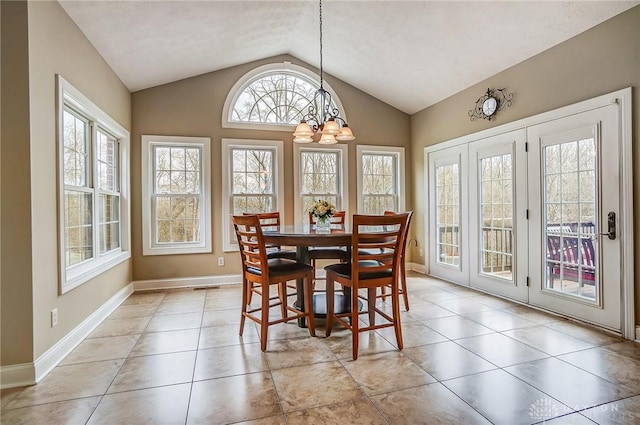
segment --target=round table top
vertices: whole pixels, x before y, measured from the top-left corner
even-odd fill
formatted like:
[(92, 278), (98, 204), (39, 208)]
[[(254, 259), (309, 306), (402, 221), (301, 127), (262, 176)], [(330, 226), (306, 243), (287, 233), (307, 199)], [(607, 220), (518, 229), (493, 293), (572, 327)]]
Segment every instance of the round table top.
[(351, 244), (351, 233), (349, 229), (345, 230), (341, 229), (331, 229), (331, 233), (320, 233), (316, 232), (315, 227), (308, 224), (299, 224), (295, 225), (281, 225), (279, 230), (265, 230), (263, 234), (266, 242), (282, 245), (295, 246), (342, 246)]

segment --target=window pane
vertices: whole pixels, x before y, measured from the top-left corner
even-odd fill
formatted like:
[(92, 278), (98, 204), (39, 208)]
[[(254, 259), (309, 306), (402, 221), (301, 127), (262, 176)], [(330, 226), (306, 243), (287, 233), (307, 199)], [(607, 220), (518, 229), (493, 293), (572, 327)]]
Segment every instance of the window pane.
[(597, 258), (598, 246), (593, 244), (593, 236), (595, 232), (597, 218), (595, 214), (598, 200), (597, 186), (595, 138), (579, 140), (572, 140), (552, 146), (545, 146), (543, 167), (544, 177), (546, 182), (544, 200), (546, 213), (544, 225), (546, 241), (546, 250), (545, 285), (547, 289), (592, 300), (597, 298), (597, 261), (592, 260)]
[(233, 175), (232, 188), (232, 193), (263, 194), (272, 194), (274, 190), (273, 181), (274, 177), (273, 154), (273, 150), (247, 149), (241, 149), (237, 148), (232, 150), (232, 171)]
[(97, 132), (97, 159), (98, 181), (98, 188), (104, 190), (113, 191), (117, 191), (117, 144), (115, 139), (99, 130)]
[[(241, 92), (232, 110), (230, 121), (237, 122), (267, 123), (272, 124), (297, 124), (312, 104), (315, 92), (319, 87), (317, 83), (301, 75), (282, 72), (278, 72), (260, 76), (247, 84)], [(332, 109), (337, 107), (332, 100)]]
[(396, 166), (397, 156), (393, 154), (370, 153), (362, 155), (362, 173), (363, 183), (362, 192), (364, 203), (364, 214), (381, 214), (387, 210), (397, 210), (397, 204), (398, 190), (396, 184), (398, 179), (397, 172), (398, 167)]
[(275, 169), (274, 165), (275, 151), (271, 149), (245, 148), (231, 148), (231, 160), (232, 174), (231, 189), (232, 197), (231, 214), (240, 215), (246, 212), (269, 212), (275, 210), (275, 198), (274, 173)]
[(436, 206), (436, 227), (438, 232), (437, 239), (437, 262), (455, 266), (459, 266), (459, 255), (460, 239), (458, 222), (460, 213), (457, 194), (458, 188), (458, 164), (448, 164), (436, 168), (436, 198), (439, 202)]
[(506, 154), (480, 159), (479, 166), (482, 182), (480, 186), (479, 200), (482, 216), (479, 224), (480, 230), (480, 250), (481, 268), (480, 273), (487, 274), (509, 281), (513, 280), (512, 258), (513, 222), (512, 211), (513, 195), (512, 191), (511, 154)]
[(119, 195), (100, 195), (99, 210), (100, 248), (100, 253), (104, 253), (120, 247), (120, 220), (119, 213), (120, 209), (119, 204)]
[(182, 196), (160, 197), (154, 197), (156, 217), (156, 243), (194, 243), (200, 241), (200, 229), (201, 201), (199, 197), (195, 196)]
[(65, 263), (67, 267), (76, 264), (93, 257), (93, 227), (92, 194), (84, 192), (69, 190), (65, 190), (65, 255)]
[(84, 187), (88, 185), (87, 179), (88, 169), (88, 122), (65, 108), (63, 111), (63, 132), (64, 154), (64, 184), (68, 185)]
[(155, 213), (155, 244), (195, 243), (200, 242), (201, 206), (203, 200), (202, 196), (203, 178), (201, 166), (202, 162), (202, 149), (197, 147), (173, 146), (167, 144), (153, 146), (155, 186), (153, 200), (153, 206)]

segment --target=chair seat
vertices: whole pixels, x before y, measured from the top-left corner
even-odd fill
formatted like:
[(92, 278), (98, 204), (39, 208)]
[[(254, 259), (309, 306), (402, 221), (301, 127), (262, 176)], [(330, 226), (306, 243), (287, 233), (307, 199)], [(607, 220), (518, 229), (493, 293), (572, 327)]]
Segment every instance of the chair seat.
[[(313, 270), (312, 266), (287, 259), (279, 258), (278, 258), (268, 260), (269, 274), (273, 277), (281, 275), (284, 275), (301, 272), (305, 272)], [(249, 267), (247, 270), (250, 273), (257, 275), (261, 275), (261, 270), (256, 268)]]
[(348, 260), (348, 255), (346, 249), (338, 247), (324, 247), (320, 248), (309, 248), (309, 259), (337, 259), (343, 261)]
[(270, 249), (267, 253), (267, 259), (283, 258), (287, 259), (294, 260), (298, 257), (296, 251), (292, 250)]
[[(332, 272), (343, 278), (350, 279), (351, 277), (351, 263), (337, 263), (325, 267), (326, 272)], [(391, 268), (386, 270), (381, 270), (374, 272), (360, 272), (359, 276), (359, 280), (376, 279), (393, 276)], [(381, 265), (377, 261), (369, 260), (359, 261), (358, 266), (360, 269), (368, 267), (377, 267)]]

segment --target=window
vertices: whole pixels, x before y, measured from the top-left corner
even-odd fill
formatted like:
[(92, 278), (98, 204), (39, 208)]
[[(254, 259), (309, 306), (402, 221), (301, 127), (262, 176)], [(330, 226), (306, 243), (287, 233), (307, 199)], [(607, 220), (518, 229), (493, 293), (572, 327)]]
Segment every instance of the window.
[(238, 250), (231, 220), (231, 215), (241, 215), (246, 212), (262, 212), (281, 211), (281, 221), (284, 221), (283, 166), (283, 141), (222, 139), (223, 163), (223, 208), (222, 212), (223, 220), (223, 250), (228, 251)]
[(437, 166), (435, 173), (436, 177), (435, 185), (436, 189), (436, 206), (437, 250), (437, 261), (444, 264), (459, 266), (459, 252), (460, 244), (459, 221), (460, 212), (459, 193), (459, 164), (456, 163)]
[(157, 255), (211, 252), (210, 173), (210, 138), (196, 137), (151, 136), (142, 135), (143, 235), (143, 255)]
[(59, 148), (60, 222), (60, 292), (64, 293), (78, 286), (130, 257), (129, 238), (128, 168), (123, 165), (128, 163), (129, 149), (129, 133), (60, 76), (57, 76), (59, 97), (58, 113), (59, 125), (58, 144)]
[(479, 188), (480, 216), (479, 229), (481, 233), (480, 251), (481, 265), (481, 273), (504, 279), (513, 280), (513, 197), (513, 177), (512, 156), (511, 152), (478, 159), (480, 184)]
[[(262, 129), (282, 131), (284, 126), (294, 128), (312, 103), (316, 91), (319, 87), (319, 79), (317, 75), (302, 67), (287, 62), (278, 64), (270, 64), (259, 67), (244, 75), (232, 88), (225, 102), (223, 110), (223, 127)], [(332, 107), (338, 109), (346, 119), (342, 106), (329, 85), (325, 81), (324, 86), (332, 94)]]
[(405, 207), (404, 194), (404, 154), (404, 148), (400, 147), (365, 146), (357, 145), (357, 154), (359, 159), (358, 176), (358, 212), (365, 214), (381, 214), (385, 211), (404, 211)]
[(295, 210), (297, 222), (308, 222), (308, 211), (316, 200), (326, 200), (334, 204), (338, 210), (346, 210), (348, 201), (347, 185), (345, 181), (347, 175), (347, 145), (335, 145), (331, 148), (316, 148), (294, 145), (294, 172), (297, 177), (295, 183)]

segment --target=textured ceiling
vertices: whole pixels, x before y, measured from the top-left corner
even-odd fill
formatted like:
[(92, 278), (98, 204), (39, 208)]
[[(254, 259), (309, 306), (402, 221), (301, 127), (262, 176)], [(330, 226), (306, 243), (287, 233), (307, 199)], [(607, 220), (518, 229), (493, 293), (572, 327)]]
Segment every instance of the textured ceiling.
[[(598, 1), (361, 1), (325, 1), (323, 2), (324, 66), (326, 72), (409, 114), (423, 109), (588, 29), (632, 7), (640, 2)], [(130, 90), (134, 91), (280, 54), (290, 54), (314, 66), (319, 66), (319, 41), (318, 2), (300, 0), (296, 1), (59, 1), (63, 7)]]

